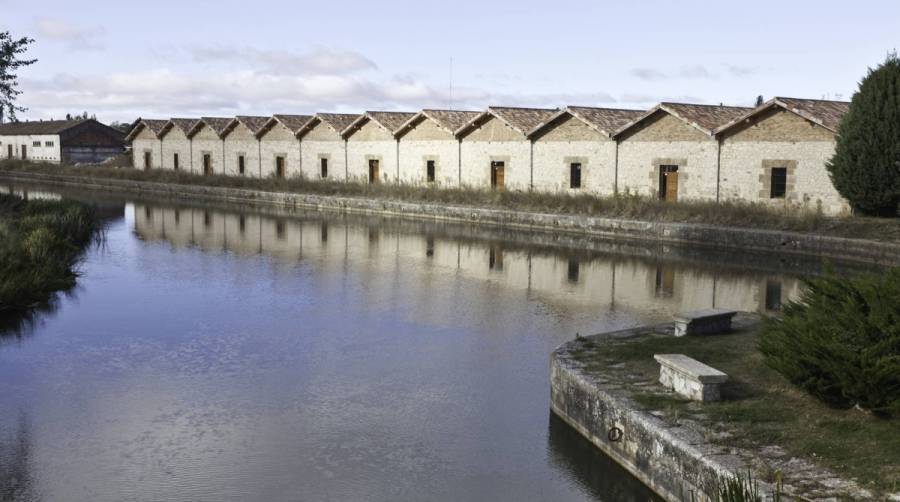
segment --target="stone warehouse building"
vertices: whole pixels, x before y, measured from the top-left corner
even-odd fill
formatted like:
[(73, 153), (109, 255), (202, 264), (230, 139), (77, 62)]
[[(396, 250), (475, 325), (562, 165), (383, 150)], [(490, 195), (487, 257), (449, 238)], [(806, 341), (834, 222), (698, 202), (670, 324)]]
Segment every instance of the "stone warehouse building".
[(742, 200), (783, 207), (802, 207), (833, 215), (848, 213), (849, 205), (834, 189), (824, 165), (834, 152), (837, 127), (849, 104), (845, 102), (784, 98), (775, 98), (755, 108), (663, 102), (647, 111), (572, 106), (562, 109), (491, 107), (484, 111), (423, 110), (417, 113), (391, 112), (367, 112), (361, 115), (320, 113), (315, 115), (155, 120), (139, 120), (129, 135), (136, 168), (176, 168), (176, 159), (186, 155), (192, 172), (265, 177), (269, 176), (381, 183), (594, 194), (604, 196), (625, 192), (671, 200)]
[(87, 163), (100, 163), (125, 151), (125, 141), (123, 133), (92, 119), (82, 120), (31, 121), (0, 124), (0, 158), (31, 160), (45, 162), (70, 164)]

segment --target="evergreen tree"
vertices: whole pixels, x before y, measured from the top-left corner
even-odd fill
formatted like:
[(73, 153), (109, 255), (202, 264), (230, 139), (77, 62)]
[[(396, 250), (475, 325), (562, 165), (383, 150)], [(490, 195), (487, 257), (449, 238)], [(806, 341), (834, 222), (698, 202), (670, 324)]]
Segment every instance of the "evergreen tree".
[(33, 64), (37, 60), (33, 59), (29, 60), (21, 59), (20, 56), (34, 40), (26, 37), (18, 39), (13, 39), (8, 31), (0, 32), (0, 118), (5, 117), (15, 120), (15, 114), (26, 109), (15, 105), (15, 99), (22, 92), (18, 90), (18, 83), (16, 69)]
[(833, 184), (855, 209), (864, 214), (887, 216), (896, 216), (900, 197), (900, 59), (894, 51), (879, 67), (869, 70), (852, 99), (848, 113), (844, 116), (839, 127), (835, 154), (827, 165)]

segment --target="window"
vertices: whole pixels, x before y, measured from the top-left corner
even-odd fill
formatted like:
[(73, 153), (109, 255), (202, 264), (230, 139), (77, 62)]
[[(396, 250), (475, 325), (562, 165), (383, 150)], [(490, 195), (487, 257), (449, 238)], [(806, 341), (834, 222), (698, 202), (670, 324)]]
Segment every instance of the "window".
[(238, 158), (238, 168), (240, 176), (245, 174), (245, 156), (243, 155), (239, 155)]
[(144, 209), (145, 219), (149, 219), (148, 220), (152, 218), (152, 209), (149, 207), (145, 207)]
[(277, 178), (285, 178), (285, 158), (279, 155), (276, 159), (276, 166), (275, 173)]
[(577, 259), (571, 258), (568, 261), (568, 267), (567, 276), (568, 282), (573, 283), (577, 283), (579, 279), (580, 267), (580, 263)]
[(174, 153), (173, 156), (173, 164), (174, 170), (179, 170), (180, 166), (179, 165), (179, 157), (178, 153)]
[(435, 181), (435, 160), (427, 160), (426, 165), (426, 170), (427, 182), (432, 183)]
[(241, 234), (244, 234), (246, 229), (246, 225), (245, 216), (240, 214), (239, 219), (239, 230)]
[(328, 224), (323, 222), (321, 226), (321, 230), (320, 234), (321, 242), (323, 243), (327, 242), (328, 238)]
[(204, 226), (206, 227), (210, 227), (211, 225), (211, 216), (209, 212), (208, 211), (204, 211)]
[(180, 210), (176, 209), (174, 211), (174, 219), (176, 226), (179, 225), (180, 221)]
[(782, 286), (780, 280), (770, 279), (766, 281), (765, 300), (765, 309), (768, 311), (780, 311), (782, 304)]
[(326, 158), (321, 158), (320, 161), (320, 174), (322, 179), (324, 179), (328, 177), (328, 159)]
[(492, 246), (489, 249), (489, 269), (499, 271), (503, 270), (503, 250), (498, 247)]
[(285, 223), (282, 221), (277, 221), (276, 224), (276, 236), (279, 240), (284, 239), (286, 230), (285, 227)]
[(40, 147), (41, 145), (41, 141), (33, 141), (32, 147)]
[(54, 146), (54, 142), (52, 141), (45, 141), (44, 146), (47, 147), (52, 147)]
[(203, 175), (209, 175), (213, 174), (211, 159), (211, 155), (207, 153), (204, 153), (202, 158), (203, 160)]
[(582, 167), (581, 163), (570, 163), (570, 189), (581, 189), (581, 179)]
[(434, 256), (434, 237), (432, 236), (427, 236), (426, 239), (426, 257), (430, 257), (429, 258)]
[(786, 194), (786, 185), (787, 169), (784, 167), (775, 167), (771, 169), (770, 188), (770, 198), (774, 199), (785, 198)]

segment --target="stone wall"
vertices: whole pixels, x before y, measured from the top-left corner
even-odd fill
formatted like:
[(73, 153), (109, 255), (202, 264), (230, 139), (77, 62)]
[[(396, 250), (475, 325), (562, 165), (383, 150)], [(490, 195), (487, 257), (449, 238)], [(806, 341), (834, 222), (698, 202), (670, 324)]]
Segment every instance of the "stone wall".
[(212, 128), (205, 124), (203, 124), (200, 129), (192, 138), (192, 172), (196, 174), (204, 174), (203, 163), (204, 155), (209, 155), (213, 174), (224, 174), (224, 142)]
[(347, 138), (347, 162), (348, 180), (368, 183), (369, 171), (369, 160), (378, 160), (380, 175), (380, 182), (387, 183), (396, 182), (398, 178), (398, 144), (391, 134), (373, 121), (369, 120)]
[[(156, 169), (161, 168), (162, 154), (162, 143), (149, 128), (144, 128), (136, 135), (132, 141), (132, 148), (133, 164), (136, 169)], [(145, 165), (145, 153), (150, 151), (151, 157), (151, 161), (149, 166)]]
[[(224, 158), (225, 172), (227, 175), (236, 176), (259, 177), (260, 173), (260, 143), (252, 132), (242, 123), (238, 123), (228, 134), (224, 140), (225, 160)], [(244, 173), (240, 174), (239, 163), (240, 155), (244, 157)]]
[(321, 159), (327, 159), (328, 175), (329, 180), (347, 180), (345, 142), (338, 132), (325, 123), (320, 121), (315, 126), (304, 134), (301, 139), (301, 165), (303, 176), (309, 179), (321, 179)]
[(288, 178), (301, 175), (301, 168), (300, 161), (301, 157), (300, 148), (300, 142), (292, 132), (279, 122), (266, 132), (260, 139), (260, 176), (264, 178), (274, 176), (276, 172), (276, 158), (283, 157), (285, 164), (285, 177)]
[(444, 130), (429, 118), (425, 118), (399, 138), (400, 183), (419, 185), (427, 185), (427, 160), (435, 161), (435, 185), (445, 187), (459, 187), (459, 155), (460, 145), (451, 132)]
[(161, 167), (164, 169), (175, 170), (174, 155), (178, 154), (178, 169), (192, 173), (191, 154), (192, 148), (191, 141), (179, 127), (173, 125), (161, 139), (162, 159)]

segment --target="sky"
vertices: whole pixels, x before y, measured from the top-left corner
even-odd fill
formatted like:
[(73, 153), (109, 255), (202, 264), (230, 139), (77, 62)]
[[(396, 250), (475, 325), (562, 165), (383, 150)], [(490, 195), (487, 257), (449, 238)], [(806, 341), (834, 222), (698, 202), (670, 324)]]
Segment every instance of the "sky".
[(758, 95), (849, 100), (863, 76), (900, 45), (900, 1), (758, 0), (752, 2), (680, 0), (501, 0), (304, 1), (156, 0), (151, 2), (46, 0), (0, 0), (0, 31), (36, 39), (26, 55), (39, 61), (19, 72), (20, 105), (28, 108), (18, 119), (49, 119), (86, 111), (107, 122), (147, 118), (359, 112), (367, 110), (416, 111), (423, 108), (482, 109), (489, 105), (557, 108), (572, 105), (646, 109), (660, 101), (752, 105)]

